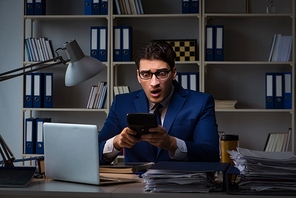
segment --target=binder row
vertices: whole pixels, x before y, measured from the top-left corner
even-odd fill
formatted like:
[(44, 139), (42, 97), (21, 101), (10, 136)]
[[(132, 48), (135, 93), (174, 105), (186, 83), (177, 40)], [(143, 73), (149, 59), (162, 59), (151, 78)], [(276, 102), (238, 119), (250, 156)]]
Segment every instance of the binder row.
[(279, 62), (285, 62), (289, 61), (291, 53), (292, 43), (292, 36), (281, 36), (281, 34), (274, 34), (269, 57), (268, 61)]
[(224, 26), (222, 25), (217, 25), (215, 26), (211, 25), (207, 25), (206, 28), (206, 51), (205, 60), (208, 61), (223, 61), (224, 59)]
[(84, 0), (84, 14), (87, 15), (108, 15), (108, 0)]
[(107, 26), (91, 26), (90, 31), (90, 54), (91, 52), (90, 56), (99, 60), (103, 62), (106, 62), (107, 60)]
[(45, 15), (46, 13), (46, 0), (25, 0), (25, 11), (26, 15)]
[(25, 39), (25, 42), (26, 56), (28, 59), (28, 61), (43, 61), (51, 59), (55, 58), (54, 57), (54, 55), (52, 47), (51, 41), (44, 37), (40, 37), (42, 38), (29, 38)]
[(182, 0), (182, 12), (183, 14), (194, 13), (199, 13), (199, 0)]
[(266, 87), (265, 93), (266, 97), (266, 109), (292, 109), (292, 73), (290, 72), (285, 72), (281, 73), (266, 73), (265, 79)]
[(117, 14), (121, 15), (122, 14), (144, 14), (143, 6), (142, 5), (142, 1), (140, 0), (115, 0), (116, 10), (117, 10)]
[(114, 26), (114, 40), (113, 45), (114, 43), (113, 60), (116, 61), (131, 61), (132, 59), (132, 27), (130, 26)]
[(32, 73), (24, 75), (24, 108), (52, 108), (53, 104), (53, 99), (52, 95), (53, 91), (53, 73)]
[(199, 91), (199, 73), (197, 72), (179, 72), (177, 73), (177, 77), (176, 79), (184, 89), (189, 89), (195, 91)]
[(99, 82), (98, 85), (92, 85), (91, 88), (88, 100), (87, 107), (89, 109), (102, 109), (104, 106), (106, 96), (107, 88), (107, 83), (103, 81), (101, 82)]
[(128, 86), (115, 86), (113, 87), (114, 93), (114, 95), (122, 94), (126, 93), (130, 93), (130, 90)]
[(44, 138), (43, 123), (46, 122), (51, 122), (51, 118), (27, 118), (25, 121), (25, 133), (24, 137), (25, 147), (25, 154), (44, 154)]

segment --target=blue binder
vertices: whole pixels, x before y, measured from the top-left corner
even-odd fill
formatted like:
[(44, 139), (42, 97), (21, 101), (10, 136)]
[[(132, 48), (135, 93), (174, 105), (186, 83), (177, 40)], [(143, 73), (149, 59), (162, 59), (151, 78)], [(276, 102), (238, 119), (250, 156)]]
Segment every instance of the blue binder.
[(100, 0), (93, 0), (92, 3), (92, 15), (100, 15), (101, 13), (101, 9)]
[(121, 26), (114, 26), (114, 43), (113, 41), (114, 46), (113, 57), (114, 61), (119, 61), (123, 60), (121, 58), (122, 38), (122, 31)]
[(35, 0), (34, 11), (34, 15), (45, 15), (46, 13), (46, 0)]
[(214, 50), (215, 48), (214, 60), (217, 61), (223, 61), (224, 59), (224, 26), (218, 25), (216, 26), (215, 27), (215, 35), (216, 37), (215, 42), (215, 46)]
[(191, 9), (191, 13), (199, 13), (199, 0), (191, 0), (191, 4), (190, 9)]
[(27, 74), (25, 75), (24, 76), (24, 107), (27, 108), (32, 108), (33, 106), (33, 74)]
[(34, 88), (33, 86), (33, 108), (42, 108), (43, 106), (43, 87), (44, 89), (43, 81), (44, 83), (43, 76), (44, 76), (43, 73), (34, 73), (33, 76), (34, 80), (33, 81)]
[(53, 106), (53, 73), (44, 73), (44, 108), (52, 108)]
[(189, 72), (188, 77), (189, 77), (188, 82), (189, 80), (189, 89), (194, 91), (198, 91), (199, 89), (199, 73), (197, 72)]
[(283, 89), (283, 73), (275, 73), (274, 79), (275, 78), (274, 82), (275, 96), (274, 105), (275, 109), (282, 109), (284, 108), (284, 104)]
[(101, 0), (101, 15), (108, 15), (108, 0)]
[(215, 39), (214, 32), (214, 26), (210, 25), (207, 25), (206, 28), (206, 52), (205, 56), (206, 61), (214, 61), (214, 43), (215, 45), (214, 37)]
[(94, 58), (99, 59), (99, 55), (98, 48), (99, 42), (98, 37), (99, 27), (95, 26), (92, 26), (90, 29), (90, 54), (91, 52), (90, 56)]
[(266, 109), (274, 109), (274, 87), (273, 89), (274, 85), (274, 74), (272, 73), (266, 73), (265, 76), (265, 89), (266, 103), (265, 101), (266, 105)]
[(100, 26), (99, 29), (99, 60), (103, 62), (106, 62), (107, 60), (107, 26)]
[(180, 72), (179, 75), (179, 82), (181, 86), (185, 89), (189, 89), (190, 88), (189, 83), (190, 83), (189, 78), (189, 73), (184, 72)]
[(37, 118), (36, 121), (36, 145), (35, 143), (36, 149), (36, 154), (44, 154), (44, 140), (43, 123), (46, 122), (51, 122), (51, 119), (49, 118)]
[(92, 6), (93, 8), (92, 4), (92, 0), (84, 0), (84, 15), (92, 15)]
[(283, 80), (284, 86), (284, 109), (292, 109), (292, 89), (293, 91), (292, 86), (292, 72), (284, 72), (284, 82)]
[(26, 13), (26, 15), (34, 15), (34, 0), (26, 0), (26, 4), (25, 6), (26, 8), (25, 7)]
[(34, 154), (35, 152), (36, 133), (36, 123), (35, 125), (36, 120), (33, 118), (27, 118), (25, 121), (25, 134), (24, 138), (25, 142), (25, 154)]
[(122, 61), (131, 61), (132, 47), (132, 27), (130, 26), (122, 26)]
[(190, 13), (191, 0), (182, 0), (182, 13), (185, 14)]

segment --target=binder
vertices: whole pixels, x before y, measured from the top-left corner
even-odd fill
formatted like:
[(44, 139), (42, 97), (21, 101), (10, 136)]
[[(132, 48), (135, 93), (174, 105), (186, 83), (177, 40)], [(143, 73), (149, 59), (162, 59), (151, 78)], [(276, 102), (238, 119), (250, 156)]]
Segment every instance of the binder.
[(25, 4), (26, 8), (26, 15), (34, 15), (34, 1), (32, 0), (26, 0), (26, 6)]
[(199, 76), (197, 72), (190, 72), (188, 75), (189, 79), (188, 82), (189, 80), (189, 89), (194, 91), (198, 91), (199, 89)]
[(275, 82), (274, 86), (275, 92), (275, 98), (274, 105), (275, 109), (283, 109), (284, 107), (283, 89), (283, 73), (275, 73), (275, 79), (274, 83)]
[(35, 144), (34, 144), (36, 141), (36, 133), (35, 124), (36, 120), (33, 118), (27, 118), (25, 121), (25, 126), (26, 124), (25, 131), (25, 137), (24, 135), (25, 143), (25, 154), (34, 154), (35, 152)]
[(272, 73), (266, 73), (265, 80), (265, 89), (266, 103), (265, 101), (266, 105), (266, 109), (274, 109), (274, 91), (273, 87), (274, 81), (274, 74)]
[(49, 118), (37, 118), (35, 123), (36, 125), (36, 145), (35, 143), (36, 149), (36, 154), (44, 154), (44, 140), (43, 123), (45, 122), (49, 122), (52, 120)]
[(53, 106), (53, 73), (44, 73), (44, 108), (52, 108)]
[(191, 0), (191, 4), (190, 9), (191, 9), (191, 13), (199, 13), (199, 0)]
[(41, 73), (34, 73), (33, 76), (34, 80), (33, 81), (34, 88), (33, 89), (33, 108), (42, 108), (43, 106), (43, 74)]
[(215, 52), (214, 57), (215, 61), (223, 61), (224, 59), (224, 26), (218, 25), (220, 26), (215, 26), (215, 37), (216, 35), (215, 44)]
[(292, 109), (292, 72), (284, 72), (284, 82), (283, 80), (284, 86), (284, 109)]
[(33, 106), (33, 97), (32, 99), (33, 95), (33, 74), (25, 74), (24, 77), (24, 107), (27, 108), (32, 108)]
[(34, 11), (34, 15), (45, 15), (46, 11), (46, 0), (35, 0)]
[(84, 15), (92, 15), (92, 6), (93, 8), (92, 4), (92, 0), (84, 0)]
[(122, 26), (122, 61), (131, 61), (132, 47), (132, 27), (130, 26)]
[(121, 36), (122, 34), (122, 30), (120, 26), (114, 26), (114, 46), (113, 57), (114, 61), (121, 61), (121, 47), (122, 41), (120, 40), (122, 40)]
[(101, 9), (100, 0), (92, 0), (92, 15), (100, 15), (101, 13)]
[(101, 0), (101, 15), (108, 15), (108, 0)]
[(206, 61), (214, 61), (214, 42), (215, 44), (214, 40), (215, 36), (214, 38), (214, 26), (210, 25), (207, 25), (206, 28), (206, 53), (205, 57)]
[(189, 74), (187, 73), (181, 72), (183, 73), (179, 73), (179, 82), (184, 89), (189, 89)]
[(98, 46), (99, 42), (98, 41), (98, 37), (99, 27), (95, 26), (91, 26), (90, 37), (90, 49), (91, 47), (90, 52), (91, 52), (90, 56), (94, 58), (99, 59)]
[(120, 10), (119, 0), (115, 0), (116, 10), (117, 8), (117, 14), (121, 14), (121, 8)]
[(190, 10), (191, 0), (182, 0), (182, 13), (185, 14), (190, 13)]
[(105, 62), (107, 61), (107, 26), (100, 26), (99, 29), (99, 58), (100, 61)]

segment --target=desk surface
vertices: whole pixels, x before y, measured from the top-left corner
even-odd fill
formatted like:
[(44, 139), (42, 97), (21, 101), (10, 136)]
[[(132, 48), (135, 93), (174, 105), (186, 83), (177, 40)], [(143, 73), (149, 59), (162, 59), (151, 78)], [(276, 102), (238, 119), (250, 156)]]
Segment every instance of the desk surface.
[[(57, 198), (66, 197), (96, 197), (103, 198), (112, 197), (117, 198), (121, 197), (126, 198), (151, 198), (149, 197), (158, 198), (184, 198), (185, 195), (188, 198), (203, 198), (215, 197), (219, 198), (222, 197), (244, 198), (242, 197), (251, 198), (266, 198), (270, 196), (231, 195), (230, 195), (225, 192), (196, 193), (151, 193), (142, 191), (145, 185), (141, 183), (141, 179), (136, 183), (123, 184), (115, 185), (103, 186), (99, 186), (58, 181), (47, 179), (34, 179), (27, 187), (23, 188), (0, 188), (0, 197), (9, 197), (13, 198), (20, 197), (24, 198), (45, 197), (53, 197)], [(124, 174), (126, 178), (134, 178), (138, 176), (132, 174)], [(109, 174), (105, 176), (110, 176)]]

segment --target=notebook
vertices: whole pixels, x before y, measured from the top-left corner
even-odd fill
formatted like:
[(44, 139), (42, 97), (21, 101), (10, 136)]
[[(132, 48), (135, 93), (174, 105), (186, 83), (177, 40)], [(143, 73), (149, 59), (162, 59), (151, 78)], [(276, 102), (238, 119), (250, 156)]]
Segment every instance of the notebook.
[(99, 157), (98, 134), (98, 130), (96, 125), (78, 124), (54, 123), (44, 123), (44, 151), (45, 173), (46, 177), (50, 179), (98, 185), (103, 185), (124, 183), (137, 181), (136, 179), (114, 178), (103, 178), (99, 173)]

